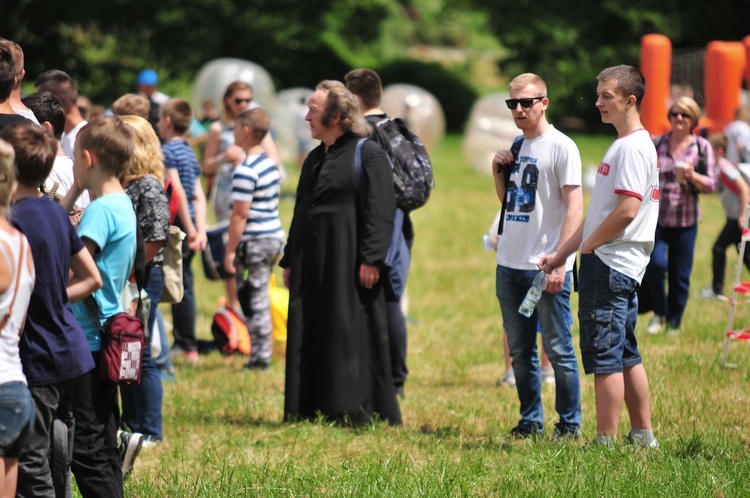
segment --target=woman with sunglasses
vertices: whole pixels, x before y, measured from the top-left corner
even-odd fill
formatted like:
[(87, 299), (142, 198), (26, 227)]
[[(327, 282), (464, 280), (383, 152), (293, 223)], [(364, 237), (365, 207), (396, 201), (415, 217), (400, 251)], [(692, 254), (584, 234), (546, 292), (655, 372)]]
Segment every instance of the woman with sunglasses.
[[(222, 110), (220, 119), (211, 125), (207, 138), (202, 167), (202, 172), (209, 177), (216, 175), (215, 180), (209, 184), (210, 197), (209, 204), (213, 206), (216, 222), (221, 222), (229, 219), (232, 213), (231, 202), (231, 189), (233, 168), (245, 160), (245, 152), (234, 143), (234, 132), (238, 116), (247, 110), (260, 107), (253, 99), (252, 87), (247, 83), (240, 81), (234, 81), (227, 86), (222, 99)], [(229, 305), (238, 312), (240, 308), (235, 279), (233, 275), (225, 280)], [(261, 144), (268, 156), (272, 158), (281, 170), (281, 164), (279, 155), (271, 134), (267, 133)]]
[(221, 199), (215, 199), (215, 190), (228, 180), (231, 185), (231, 170), (244, 159), (244, 153), (241, 148), (234, 145), (234, 131), (237, 117), (245, 110), (259, 106), (252, 99), (252, 88), (246, 83), (239, 81), (234, 81), (226, 88), (222, 100), (222, 112), (219, 120), (211, 124), (206, 143), (202, 167), (202, 172), (211, 178), (217, 175), (211, 189), (212, 194), (211, 203), (215, 207), (216, 221), (222, 221), (228, 219), (231, 210), (229, 206), (228, 193), (224, 203)]
[[(673, 129), (665, 135), (653, 137), (659, 160), (660, 206), (654, 247), (639, 294), (642, 312), (653, 309), (654, 315), (646, 330), (652, 334), (659, 334), (665, 326), (670, 334), (678, 334), (689, 293), (690, 274), (692, 270), (694, 250), (700, 216), (699, 194), (715, 191), (717, 184), (714, 153), (709, 141), (693, 133), (701, 116), (700, 106), (691, 98), (684, 96), (677, 99), (670, 108), (667, 116)], [(665, 277), (668, 278), (668, 295), (665, 288)]]

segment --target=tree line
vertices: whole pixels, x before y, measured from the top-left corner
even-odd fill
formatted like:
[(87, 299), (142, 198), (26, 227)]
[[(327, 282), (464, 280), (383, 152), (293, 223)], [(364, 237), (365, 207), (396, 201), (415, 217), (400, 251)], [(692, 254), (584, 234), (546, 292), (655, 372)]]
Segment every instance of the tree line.
[[(31, 79), (48, 68), (63, 68), (81, 83), (81, 92), (105, 103), (132, 89), (136, 74), (145, 67), (157, 68), (163, 80), (189, 84), (202, 64), (219, 57), (237, 57), (254, 61), (269, 70), (278, 88), (309, 87), (321, 79), (342, 77), (351, 67), (364, 66), (379, 69), (392, 65), (420, 57), (418, 46), (437, 46), (469, 52), (491, 51), (501, 75), (508, 77), (527, 71), (542, 74), (555, 101), (550, 113), (578, 117), (592, 124), (599, 120), (593, 107), (594, 78), (603, 67), (621, 63), (638, 65), (640, 37), (650, 32), (668, 35), (675, 47), (703, 47), (712, 40), (740, 40), (750, 33), (744, 15), (750, 5), (750, 0), (732, 0), (688, 6), (685, 1), (613, 0), (580, 0), (576, 2), (509, 0), (293, 0), (161, 0), (157, 2), (74, 0), (51, 2), (39, 0), (4, 0), (0, 9), (0, 36), (18, 41), (25, 50), (27, 77)], [(454, 85), (472, 86), (477, 94), (490, 90), (474, 85), (468, 61), (449, 64), (444, 79), (429, 83), (443, 88), (442, 95), (450, 95)], [(465, 113), (449, 113), (449, 128), (460, 129)], [(418, 63), (398, 75), (404, 83), (421, 71)]]

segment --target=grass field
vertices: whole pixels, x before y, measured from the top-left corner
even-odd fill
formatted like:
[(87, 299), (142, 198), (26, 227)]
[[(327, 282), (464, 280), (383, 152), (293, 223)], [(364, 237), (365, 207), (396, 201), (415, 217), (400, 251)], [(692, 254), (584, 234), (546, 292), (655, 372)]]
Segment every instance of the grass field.
[[(288, 496), (688, 496), (737, 497), (750, 495), (750, 347), (745, 343), (733, 343), (730, 358), (739, 368), (722, 370), (720, 361), (728, 304), (691, 297), (679, 337), (645, 334), (646, 315), (638, 324), (639, 343), (650, 378), (654, 427), (662, 449), (649, 451), (623, 445), (610, 449), (583, 449), (583, 445), (595, 432), (593, 378), (581, 376), (584, 441), (559, 446), (547, 440), (515, 441), (506, 436), (519, 419), (516, 390), (496, 387), (502, 350), (499, 308), (494, 293), (494, 254), (483, 251), (481, 238), (499, 207), (490, 177), (478, 174), (463, 163), (460, 138), (452, 135), (433, 154), (437, 184), (429, 205), (413, 214), (417, 236), (409, 288), (409, 378), (403, 403), (404, 427), (395, 429), (380, 424), (351, 430), (324, 423), (282, 423), (284, 360), (276, 360), (268, 372), (242, 370), (243, 359), (210, 354), (193, 366), (177, 360), (178, 380), (165, 385), (163, 445), (143, 450), (126, 485), (127, 496)], [(710, 248), (724, 221), (718, 197), (705, 195), (691, 293), (705, 287), (710, 281)], [(222, 286), (199, 278), (196, 287), (199, 303), (198, 336), (210, 338), (210, 321)], [(586, 164), (597, 164), (612, 137), (575, 137)], [(548, 435), (555, 420), (553, 387), (543, 387)], [(283, 202), (284, 224), (288, 228), (293, 201), (291, 197)], [(726, 282), (731, 282), (736, 253), (730, 253)], [(740, 309), (736, 323), (748, 325), (750, 312)], [(630, 430), (623, 410), (621, 436)], [(578, 346), (578, 321), (573, 327), (574, 343)], [(571, 307), (577, 311), (576, 294)]]

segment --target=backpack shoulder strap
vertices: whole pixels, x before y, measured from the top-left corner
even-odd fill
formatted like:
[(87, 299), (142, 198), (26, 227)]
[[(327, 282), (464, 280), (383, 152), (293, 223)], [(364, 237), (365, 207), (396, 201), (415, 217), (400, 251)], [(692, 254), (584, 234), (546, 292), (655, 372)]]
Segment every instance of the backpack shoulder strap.
[[(501, 215), (498, 226), (498, 235), (502, 235), (504, 228), (504, 223), (506, 215), (509, 182), (512, 169), (512, 165), (507, 165), (503, 169), (504, 183), (506, 192), (502, 200)], [(523, 145), (524, 139), (523, 135), (522, 135), (514, 141), (510, 149), (513, 156), (514, 163), (517, 163), (521, 147)]]
[(510, 150), (513, 155), (513, 159), (517, 162), (518, 160), (519, 153), (524, 141), (524, 137), (520, 136), (519, 138), (514, 141), (510, 149)]
[[(18, 288), (20, 283), (20, 277), (23, 270), (23, 267), (26, 250), (24, 242), (25, 239), (20, 231), (18, 232), (19, 238), (19, 256), (16, 269), (16, 275), (14, 292), (8, 311), (0, 322), (0, 331), (4, 328), (12, 313), (18, 292)], [(20, 331), (24, 331), (22, 327)]]
[(364, 189), (365, 189), (362, 172), (362, 163), (363, 147), (368, 138), (364, 137), (359, 140), (356, 147), (355, 154), (354, 162), (355, 172), (355, 179), (357, 184), (358, 194), (361, 202), (363, 202), (362, 198), (362, 194), (364, 194)]

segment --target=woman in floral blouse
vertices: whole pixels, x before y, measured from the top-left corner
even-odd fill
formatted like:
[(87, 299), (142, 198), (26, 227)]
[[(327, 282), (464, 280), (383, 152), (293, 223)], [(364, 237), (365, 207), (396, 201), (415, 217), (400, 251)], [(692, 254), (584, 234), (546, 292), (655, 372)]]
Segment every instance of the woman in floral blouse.
[[(123, 116), (123, 120), (135, 130), (135, 149), (133, 157), (123, 180), (126, 192), (132, 201), (144, 242), (146, 257), (146, 276), (144, 287), (150, 299), (152, 311), (156, 309), (162, 294), (162, 278), (163, 252), (169, 233), (169, 206), (164, 187), (165, 173), (160, 143), (150, 123), (139, 116)], [(163, 439), (162, 418), (161, 414), (163, 393), (161, 378), (150, 351), (150, 347), (146, 347), (143, 357), (141, 383), (134, 386), (121, 386), (122, 405), (122, 422), (133, 431), (143, 434), (144, 444), (157, 443)], [(148, 329), (153, 332), (156, 313), (150, 312), (148, 320)]]

